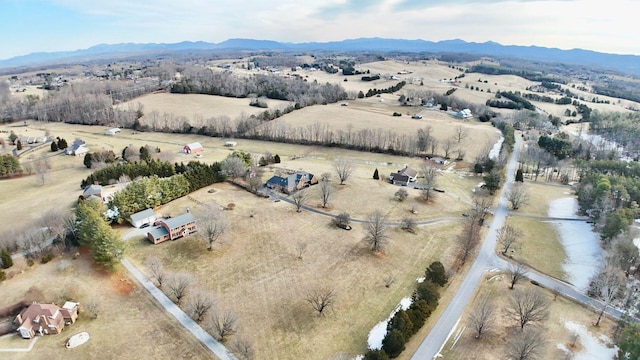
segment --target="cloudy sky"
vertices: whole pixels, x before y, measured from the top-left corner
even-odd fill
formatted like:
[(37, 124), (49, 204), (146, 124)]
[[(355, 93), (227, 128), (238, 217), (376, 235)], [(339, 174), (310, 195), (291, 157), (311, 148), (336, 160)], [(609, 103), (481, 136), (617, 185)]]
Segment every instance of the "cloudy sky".
[(535, 45), (565, 49), (580, 48), (612, 53), (640, 55), (639, 27), (640, 0), (337, 0), (111, 0), (0, 0), (0, 59), (42, 51), (61, 51), (81, 49), (104, 43), (147, 42), (168, 43), (188, 41), (220, 42), (230, 38), (247, 38), (294, 42), (329, 41), (366, 37), (421, 39), (434, 41), (456, 39), (478, 42), (494, 41), (507, 45)]

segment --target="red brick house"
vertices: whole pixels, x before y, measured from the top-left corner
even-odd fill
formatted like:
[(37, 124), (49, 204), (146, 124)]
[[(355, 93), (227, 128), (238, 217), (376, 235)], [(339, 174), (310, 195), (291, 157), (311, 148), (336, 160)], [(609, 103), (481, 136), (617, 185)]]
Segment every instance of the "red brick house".
[(168, 240), (173, 240), (193, 233), (197, 231), (196, 220), (190, 212), (171, 218), (158, 220), (154, 224), (156, 227), (150, 230), (147, 234), (148, 239), (154, 244), (156, 244)]
[(21, 311), (14, 321), (19, 325), (17, 330), (24, 339), (30, 339), (37, 335), (41, 336), (52, 334), (58, 334), (63, 331), (65, 325), (70, 325), (74, 323), (78, 316), (78, 303), (72, 302), (66, 302), (62, 308), (59, 307), (54, 304), (40, 304), (35, 302)]

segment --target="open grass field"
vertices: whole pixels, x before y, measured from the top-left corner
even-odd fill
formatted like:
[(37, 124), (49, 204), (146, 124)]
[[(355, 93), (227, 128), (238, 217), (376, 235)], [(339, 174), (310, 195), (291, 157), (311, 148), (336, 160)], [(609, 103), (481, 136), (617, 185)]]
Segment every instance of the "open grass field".
[[(355, 223), (352, 231), (344, 231), (333, 226), (328, 217), (306, 211), (297, 214), (293, 205), (256, 198), (247, 192), (229, 184), (214, 185), (215, 193), (208, 193), (205, 189), (165, 206), (160, 213), (177, 214), (198, 205), (191, 199), (223, 205), (232, 202), (236, 205), (233, 211), (224, 211), (232, 225), (222, 244), (216, 245), (214, 252), (207, 252), (197, 234), (188, 238), (153, 246), (144, 238), (131, 239), (130, 257), (141, 267), (150, 254), (160, 257), (168, 270), (192, 272), (200, 286), (212, 292), (221, 306), (232, 310), (240, 316), (240, 332), (252, 339), (258, 352), (257, 359), (325, 359), (342, 352), (353, 355), (365, 352), (368, 333), (375, 324), (385, 318), (403, 297), (409, 296), (427, 265), (437, 259), (449, 259), (452, 240), (461, 228), (457, 222), (420, 227), (416, 234), (407, 233), (396, 227), (390, 229), (390, 240), (384, 254), (374, 254), (364, 241), (365, 233), (362, 225)], [(336, 303), (325, 317), (318, 317), (304, 299), (306, 291), (319, 286), (329, 286), (336, 290)], [(377, 187), (350, 202), (356, 217), (367, 211), (353, 208), (362, 205), (366, 195), (371, 201), (368, 210), (390, 203), (389, 199), (374, 199), (381, 194)], [(296, 245), (301, 241), (307, 243), (307, 250), (302, 259), (297, 258)], [(383, 276), (395, 276), (398, 281), (389, 288), (384, 287)], [(336, 198), (347, 198), (348, 187), (336, 193)], [(254, 217), (249, 217), (249, 209), (258, 209)]]
[[(485, 360), (502, 359), (506, 358), (505, 349), (508, 338), (520, 328), (514, 320), (506, 317), (503, 312), (510, 292), (506, 278), (492, 272), (481, 283), (475, 297), (467, 307), (463, 316), (454, 334), (445, 345), (442, 352), (442, 359), (466, 359)], [(615, 323), (608, 319), (604, 318), (599, 327), (592, 326), (598, 316), (593, 309), (582, 307), (569, 300), (559, 296), (554, 300), (553, 294), (548, 290), (536, 287), (528, 283), (516, 284), (516, 288), (536, 288), (545, 293), (550, 303), (548, 319), (539, 325), (526, 325), (537, 326), (542, 330), (544, 341), (540, 359), (568, 359), (572, 358), (589, 359), (603, 359), (608, 358), (603, 354), (611, 352), (613, 333)], [(473, 327), (468, 320), (468, 316), (474, 307), (486, 296), (496, 305), (494, 329), (480, 340), (476, 340)], [(573, 346), (576, 331), (574, 327), (581, 328), (580, 335)], [(595, 342), (600, 346), (592, 346)], [(459, 340), (455, 340), (459, 333)], [(567, 349), (565, 353), (561, 348)]]
[(167, 122), (173, 121), (165, 115), (169, 114), (175, 117), (185, 117), (193, 127), (199, 127), (205, 125), (208, 119), (220, 117), (227, 117), (231, 119), (235, 119), (244, 114), (247, 116), (282, 107), (286, 107), (289, 103), (285, 101), (267, 99), (263, 100), (269, 105), (267, 109), (249, 106), (250, 99), (244, 99), (196, 94), (182, 94), (158, 93), (146, 95), (118, 105), (119, 108), (127, 109), (131, 106), (137, 109), (137, 105), (142, 104), (145, 115), (140, 120), (142, 125), (163, 127)]
[[(41, 301), (55, 302), (59, 307), (67, 300), (80, 302), (80, 315), (76, 323), (66, 327), (61, 334), (40, 337), (30, 352), (1, 352), (0, 357), (4, 359), (129, 359), (133, 358), (146, 359), (174, 358), (179, 359), (200, 359), (211, 358), (210, 352), (196, 340), (159, 306), (151, 298), (144, 289), (122, 272), (108, 273), (96, 269), (89, 253), (81, 249), (79, 258), (73, 260), (68, 255), (63, 258), (57, 258), (46, 264), (37, 263), (29, 268), (21, 258), (9, 271), (16, 273), (14, 277), (0, 284), (0, 307), (8, 306), (24, 299), (25, 294), (33, 287), (39, 289), (44, 297)], [(0, 338), (0, 348), (26, 348), (31, 340), (24, 340), (16, 335)], [(64, 345), (69, 337), (83, 331), (87, 331), (91, 337), (87, 343), (74, 349), (66, 349)], [(94, 319), (86, 309), (86, 304), (93, 300), (97, 302), (100, 310), (98, 318)], [(67, 263), (68, 267), (62, 271), (62, 263)]]

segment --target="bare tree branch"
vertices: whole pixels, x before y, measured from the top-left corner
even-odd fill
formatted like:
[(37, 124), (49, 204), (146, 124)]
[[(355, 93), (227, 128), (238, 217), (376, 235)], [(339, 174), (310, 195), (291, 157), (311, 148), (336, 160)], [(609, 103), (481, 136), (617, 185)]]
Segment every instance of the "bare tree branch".
[(335, 300), (335, 292), (333, 288), (327, 287), (320, 287), (308, 291), (305, 295), (305, 299), (320, 316), (324, 316), (324, 311), (328, 308), (332, 306)]
[(516, 241), (524, 234), (521, 231), (508, 224), (502, 227), (502, 228), (498, 230), (498, 242), (502, 247), (502, 254), (506, 255), (509, 250), (514, 250)]
[(496, 318), (495, 313), (496, 307), (487, 297), (483, 297), (480, 301), (472, 311), (469, 316), (469, 321), (475, 330), (475, 338), (480, 339), (488, 332), (492, 329)]
[(366, 225), (366, 239), (369, 244), (371, 244), (373, 251), (382, 251), (388, 239), (388, 226), (386, 223), (386, 217), (380, 211), (376, 211), (368, 217)]
[(510, 297), (504, 311), (506, 315), (517, 320), (521, 330), (529, 323), (540, 322), (546, 319), (548, 315), (548, 310), (549, 302), (545, 295), (540, 291), (536, 289), (528, 289), (524, 290), (516, 290)]
[(334, 168), (338, 177), (340, 181), (340, 185), (343, 185), (348, 179), (352, 173), (354, 168), (352, 162), (348, 160), (340, 158), (341, 159), (336, 159), (333, 163)]
[(523, 265), (519, 263), (514, 263), (516, 264), (510, 264), (507, 273), (509, 277), (510, 281), (510, 286), (509, 288), (513, 290), (516, 283), (525, 278), (527, 274), (527, 270)]

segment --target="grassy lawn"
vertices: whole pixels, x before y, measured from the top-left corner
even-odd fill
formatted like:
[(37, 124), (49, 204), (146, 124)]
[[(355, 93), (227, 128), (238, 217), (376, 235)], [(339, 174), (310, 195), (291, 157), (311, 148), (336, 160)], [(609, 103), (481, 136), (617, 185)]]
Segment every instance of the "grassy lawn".
[(527, 181), (524, 184), (527, 190), (528, 196), (528, 200), (518, 211), (518, 213), (540, 216), (548, 216), (549, 203), (555, 199), (574, 196), (572, 189), (568, 186), (561, 186), (556, 183), (552, 183), (552, 184), (541, 181), (537, 182)]
[[(560, 241), (559, 236), (551, 223), (538, 220), (512, 216), (508, 218), (507, 223), (523, 232), (523, 236), (516, 243), (516, 249), (511, 255), (516, 260), (525, 263), (541, 272), (560, 279), (564, 279), (565, 275), (561, 265), (565, 262), (566, 255), (565, 251)], [(497, 251), (502, 251), (499, 247)]]
[[(252, 195), (229, 184), (216, 184), (214, 194), (202, 190), (192, 194), (192, 198), (202, 202), (214, 201), (219, 204), (235, 203), (235, 210), (223, 212), (230, 219), (232, 226), (223, 243), (215, 246), (214, 252), (207, 252), (205, 244), (196, 235), (173, 242), (152, 245), (143, 238), (131, 239), (130, 256), (138, 266), (143, 267), (145, 259), (150, 255), (159, 256), (169, 271), (187, 271), (195, 276), (200, 287), (212, 292), (222, 307), (231, 309), (240, 316), (240, 332), (252, 339), (261, 359), (324, 359), (343, 352), (353, 355), (365, 352), (368, 333), (375, 324), (384, 319), (402, 298), (410, 295), (418, 279), (432, 260), (450, 258), (451, 240), (461, 230), (458, 222), (421, 227), (416, 234), (409, 234), (397, 228), (390, 229), (390, 240), (384, 254), (373, 254), (364, 240), (365, 234), (363, 226), (355, 223), (352, 231), (345, 231), (332, 226), (328, 217), (308, 212), (296, 213), (293, 205), (256, 198)], [(336, 290), (336, 303), (324, 317), (318, 317), (304, 299), (305, 291), (318, 286), (329, 286)], [(160, 212), (175, 214), (195, 205), (195, 201), (183, 198), (163, 208)], [(309, 244), (302, 260), (297, 258), (296, 244), (301, 241)], [(398, 281), (389, 288), (385, 288), (382, 278), (387, 275), (395, 276)], [(371, 209), (377, 206), (372, 194), (368, 193), (366, 197), (373, 201)], [(257, 208), (257, 215), (249, 217), (250, 208)], [(353, 204), (357, 205), (365, 201), (354, 196)]]
[[(80, 316), (76, 323), (66, 327), (61, 334), (41, 337), (36, 343), (31, 352), (19, 353), (1, 353), (0, 357), (8, 359), (115, 359), (136, 358), (147, 359), (170, 358), (190, 359), (197, 358), (211, 358), (211, 353), (185, 330), (156, 303), (150, 297), (144, 289), (122, 272), (106, 273), (95, 268), (88, 252), (81, 250), (81, 254), (75, 261), (69, 257), (57, 258), (46, 264), (37, 263), (31, 267), (26, 266), (23, 260), (18, 260), (10, 270), (13, 278), (0, 284), (0, 307), (8, 306), (23, 299), (28, 290), (33, 287), (40, 289), (42, 293), (41, 302), (55, 302), (60, 307), (66, 299), (80, 302)], [(87, 331), (91, 337), (87, 343), (74, 349), (66, 349), (64, 346), (69, 337), (83, 331)], [(15, 336), (0, 338), (0, 348), (27, 348), (30, 341), (19, 338), (16, 333)], [(91, 300), (98, 301), (100, 312), (98, 319), (93, 319), (84, 306)], [(69, 263), (67, 270), (62, 270), (61, 263)]]
[[(512, 333), (520, 329), (515, 320), (506, 317), (503, 312), (510, 292), (507, 279), (495, 274), (491, 274), (484, 279), (471, 303), (467, 306), (456, 331), (453, 335), (459, 335), (458, 331), (462, 330), (457, 342), (451, 337), (443, 349), (443, 359), (467, 359), (488, 360), (505, 358), (505, 347), (508, 339)], [(605, 337), (612, 338), (615, 322), (604, 318), (599, 327), (591, 326), (598, 316), (592, 309), (586, 308), (562, 297), (557, 297), (554, 301), (551, 292), (541, 288), (536, 289), (545, 292), (550, 302), (548, 319), (539, 326), (545, 339), (541, 359), (564, 359), (565, 353), (558, 347), (562, 345), (572, 352), (574, 356), (580, 354), (582, 359), (602, 358), (593, 353), (587, 354), (581, 353), (585, 349), (584, 344), (589, 340), (585, 338), (579, 338), (572, 348), (573, 332), (566, 327), (569, 322), (583, 326), (594, 338)], [(495, 322), (494, 329), (480, 340), (476, 340), (473, 327), (468, 320), (468, 315), (483, 297), (489, 297), (495, 305)], [(537, 288), (528, 283), (522, 283), (515, 286), (522, 289), (527, 287)]]

